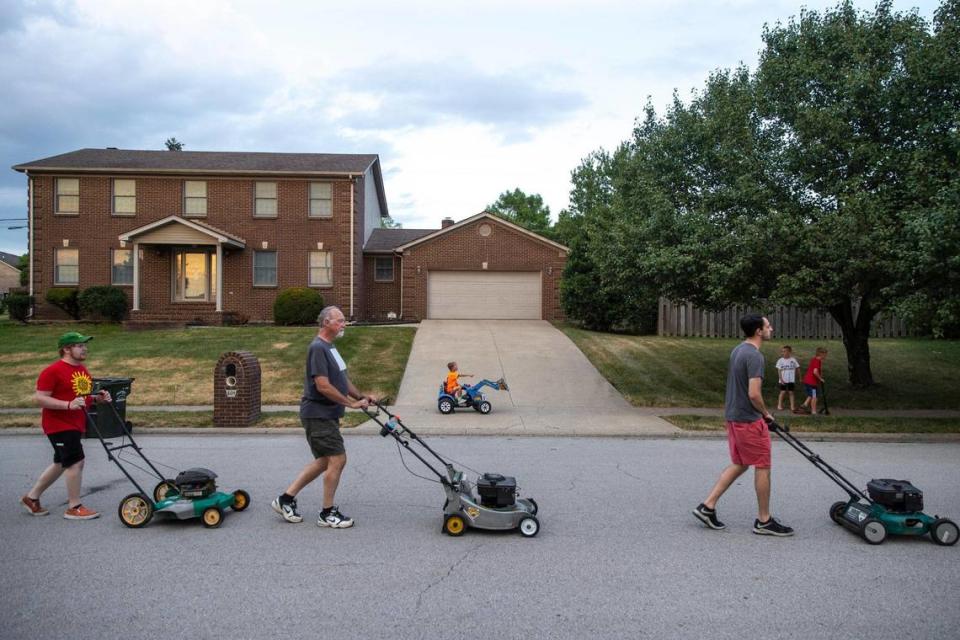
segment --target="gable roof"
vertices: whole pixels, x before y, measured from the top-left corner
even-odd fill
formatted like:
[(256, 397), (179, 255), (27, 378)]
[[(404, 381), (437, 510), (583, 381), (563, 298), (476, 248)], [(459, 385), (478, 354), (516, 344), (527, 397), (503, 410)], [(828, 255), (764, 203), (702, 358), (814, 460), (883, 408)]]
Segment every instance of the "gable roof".
[(19, 262), (20, 256), (13, 254), (5, 252), (0, 251), (0, 262), (1, 262), (19, 271)]
[(528, 236), (532, 239), (554, 247), (558, 249), (569, 253), (569, 248), (532, 231), (508, 221), (487, 211), (483, 211), (461, 221), (406, 243), (395, 248), (395, 250), (401, 253), (405, 250), (421, 243), (429, 241), (439, 237), (444, 234), (463, 227), (476, 221), (482, 218), (486, 218), (496, 222), (520, 233)]
[(211, 225), (192, 220), (188, 220), (174, 215), (147, 224), (120, 235), (119, 239), (126, 242), (133, 242), (135, 236), (139, 236), (164, 226), (175, 224), (182, 225), (209, 236), (222, 244), (226, 244), (241, 249), (245, 247), (245, 241), (241, 238)]
[(378, 154), (345, 154), (193, 151), (139, 150), (86, 148), (12, 166), (14, 170), (22, 172), (120, 173), (214, 174), (262, 175), (273, 176), (292, 175), (325, 177), (361, 175), (372, 169), (382, 217), (389, 217)]
[(387, 229), (379, 228), (373, 230), (366, 244), (363, 249), (363, 253), (393, 253), (396, 248), (400, 246), (411, 242), (421, 237), (434, 233), (437, 229)]

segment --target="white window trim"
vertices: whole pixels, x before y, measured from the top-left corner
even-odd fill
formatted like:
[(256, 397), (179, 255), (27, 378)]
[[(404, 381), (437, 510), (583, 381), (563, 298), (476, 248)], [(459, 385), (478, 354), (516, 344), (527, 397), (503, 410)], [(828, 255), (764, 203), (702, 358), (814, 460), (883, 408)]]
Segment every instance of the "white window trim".
[[(136, 216), (137, 208), (137, 182), (135, 179), (119, 178), (115, 178), (111, 180), (111, 215), (118, 217), (132, 217)], [(133, 196), (117, 196), (116, 191), (116, 181), (121, 180), (132, 182), (134, 186), (134, 192)], [(117, 212), (116, 207), (117, 197), (132, 197), (134, 201), (134, 212)]]
[[(54, 178), (54, 215), (61, 216), (79, 216), (80, 201), (80, 179), (67, 177), (61, 178)], [(77, 211), (60, 211), (60, 180), (77, 180), (77, 192), (75, 196), (77, 199)]]
[[(279, 284), (279, 258), (277, 250), (255, 250), (252, 262), (252, 286), (255, 288), (277, 288)], [(275, 264), (274, 268), (275, 276), (275, 280), (273, 284), (256, 284), (256, 268), (257, 270), (256, 257), (257, 254), (265, 254), (267, 253), (272, 253), (275, 257)]]
[[(279, 211), (279, 183), (270, 181), (255, 181), (253, 185), (253, 218), (275, 219), (278, 217)], [(275, 196), (272, 198), (262, 198), (257, 196), (257, 185), (262, 183), (265, 184), (273, 184), (275, 189)], [(275, 213), (271, 214), (261, 214), (257, 212), (257, 202), (260, 200), (272, 200), (275, 204)]]
[[(53, 286), (78, 286), (80, 281), (79, 264), (79, 249), (73, 248), (58, 248), (54, 250), (54, 273), (53, 271), (54, 279)], [(57, 280), (59, 273), (59, 267), (60, 267), (58, 258), (60, 253), (66, 251), (76, 252), (77, 260), (76, 268), (77, 272), (76, 281), (66, 282)]]
[[(126, 286), (133, 287), (133, 259), (134, 261), (133, 249), (122, 249), (112, 248), (110, 251), (110, 261), (111, 283), (112, 286)], [(129, 251), (131, 258), (131, 263), (130, 267), (131, 271), (131, 281), (128, 283), (119, 283), (114, 280), (115, 252), (119, 251)]]
[[(183, 192), (182, 204), (183, 216), (186, 218), (204, 218), (207, 216), (209, 207), (209, 183), (205, 180), (184, 180), (182, 183), (182, 194)], [(204, 213), (187, 213), (187, 206), (188, 198), (199, 200), (200, 196), (187, 196), (187, 182), (201, 183), (204, 184), (204, 195), (202, 199), (204, 200)]]
[[(390, 283), (395, 282), (395, 273), (396, 267), (394, 258), (391, 255), (390, 257), (376, 256), (374, 259), (374, 282), (379, 283)], [(390, 279), (380, 279), (377, 275), (378, 270), (377, 265), (377, 260), (390, 260), (391, 268), (391, 275)]]
[[(308, 287), (315, 288), (328, 289), (334, 287), (334, 256), (332, 251), (320, 250), (314, 250), (307, 253), (307, 279)], [(311, 265), (311, 256), (315, 253), (326, 253), (329, 257), (330, 266), (325, 268), (330, 269), (330, 283), (316, 284), (310, 281), (313, 267)]]
[[(310, 181), (308, 184), (308, 219), (323, 219), (325, 220), (333, 218), (333, 183), (326, 181)], [(326, 215), (318, 215), (312, 213), (312, 202), (316, 199), (312, 197), (312, 184), (327, 184), (330, 188), (330, 196), (329, 200), (330, 204), (330, 214)], [(324, 199), (316, 198), (319, 201), (324, 201)]]

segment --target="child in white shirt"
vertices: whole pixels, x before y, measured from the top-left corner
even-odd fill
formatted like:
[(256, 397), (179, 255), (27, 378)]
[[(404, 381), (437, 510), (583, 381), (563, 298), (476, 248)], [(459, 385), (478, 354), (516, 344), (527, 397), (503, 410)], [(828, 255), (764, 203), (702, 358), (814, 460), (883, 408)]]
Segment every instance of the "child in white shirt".
[(778, 411), (784, 411), (783, 402), (785, 396), (789, 394), (789, 402), (791, 411), (795, 411), (795, 398), (794, 394), (796, 371), (800, 366), (799, 362), (792, 356), (792, 346), (784, 345), (781, 350), (781, 358), (778, 359), (775, 366), (778, 371), (779, 382)]

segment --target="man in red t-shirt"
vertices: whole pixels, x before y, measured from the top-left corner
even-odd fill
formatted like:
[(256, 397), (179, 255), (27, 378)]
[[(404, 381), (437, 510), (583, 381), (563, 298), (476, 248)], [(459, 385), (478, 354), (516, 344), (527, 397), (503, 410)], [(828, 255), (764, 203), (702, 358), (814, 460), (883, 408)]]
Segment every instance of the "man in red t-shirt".
[(60, 359), (43, 370), (38, 379), (34, 398), (42, 410), (41, 419), (42, 429), (54, 448), (53, 463), (44, 470), (31, 490), (21, 498), (21, 503), (28, 512), (37, 516), (48, 515), (48, 511), (41, 506), (39, 499), (42, 493), (64, 474), (68, 497), (68, 507), (63, 518), (75, 520), (87, 520), (97, 518), (100, 514), (79, 503), (84, 454), (81, 439), (86, 429), (86, 408), (95, 402), (102, 403), (111, 401), (110, 394), (104, 390), (92, 396), (93, 380), (82, 362), (87, 358), (87, 344), (92, 338), (76, 332), (67, 332), (58, 339)]
[(818, 401), (819, 389), (824, 381), (823, 372), (823, 361), (827, 356), (828, 350), (824, 347), (816, 347), (815, 356), (811, 359), (803, 379), (804, 384), (807, 397), (800, 409), (797, 413), (810, 413), (816, 417), (818, 413), (817, 405)]

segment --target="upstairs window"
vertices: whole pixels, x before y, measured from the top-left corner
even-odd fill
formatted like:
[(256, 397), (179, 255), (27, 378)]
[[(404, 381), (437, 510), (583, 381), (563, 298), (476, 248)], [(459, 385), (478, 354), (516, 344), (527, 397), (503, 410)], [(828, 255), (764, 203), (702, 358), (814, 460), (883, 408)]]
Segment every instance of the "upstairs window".
[(205, 216), (207, 212), (207, 183), (204, 181), (184, 181), (184, 213), (188, 216)]
[(79, 178), (58, 178), (56, 181), (56, 206), (55, 213), (62, 214), (79, 214)]
[(331, 252), (323, 251), (310, 251), (308, 284), (311, 286), (332, 286), (332, 256)]
[(112, 249), (111, 283), (114, 285), (133, 285), (133, 264), (132, 257), (134, 252), (130, 249)]
[(113, 182), (113, 215), (132, 215), (136, 213), (136, 181), (128, 179), (115, 179)]
[(277, 204), (277, 182), (255, 182), (255, 202), (254, 215), (257, 217), (276, 217), (278, 209)]
[(54, 271), (54, 285), (77, 285), (79, 282), (79, 249), (56, 249), (54, 256), (55, 260)]
[(310, 192), (309, 215), (311, 217), (325, 218), (332, 217), (332, 185), (329, 183), (314, 182), (310, 184)]
[(394, 261), (393, 257), (375, 257), (375, 282), (394, 282)]
[(277, 286), (277, 253), (273, 251), (255, 251), (253, 263), (253, 286), (273, 287)]

